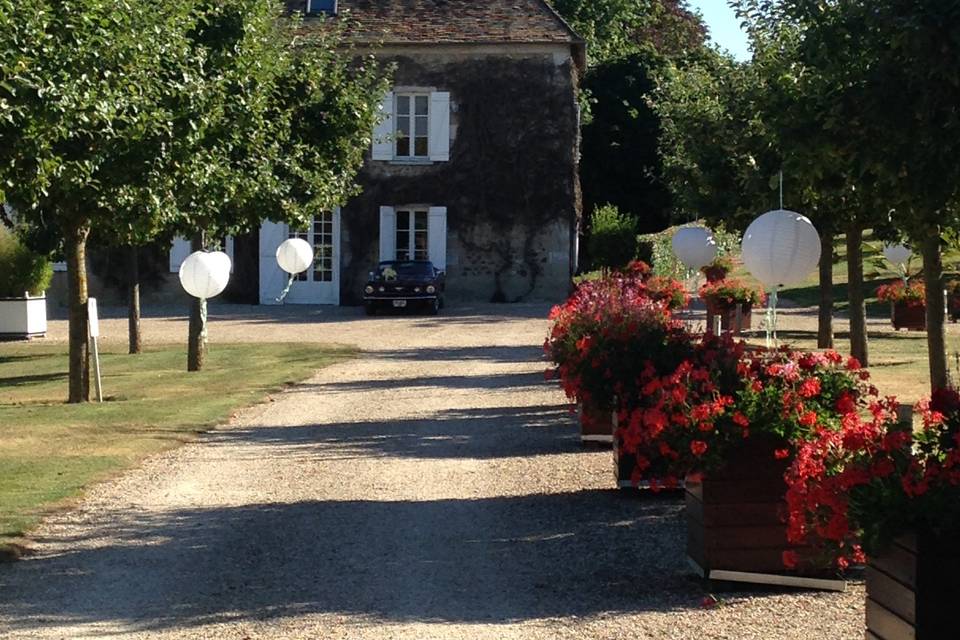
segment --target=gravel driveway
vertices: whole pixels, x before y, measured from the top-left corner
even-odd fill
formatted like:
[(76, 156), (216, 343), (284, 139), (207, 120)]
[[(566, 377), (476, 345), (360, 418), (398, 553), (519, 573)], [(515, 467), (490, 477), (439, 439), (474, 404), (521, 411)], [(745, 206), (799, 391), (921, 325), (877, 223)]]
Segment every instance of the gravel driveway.
[[(685, 566), (681, 500), (671, 496), (628, 498), (612, 489), (610, 452), (581, 450), (570, 410), (556, 387), (543, 381), (540, 345), (546, 329), (546, 305), (455, 308), (442, 317), (363, 318), (353, 310), (216, 308), (212, 341), (262, 338), (356, 343), (366, 351), (357, 359), (322, 370), (314, 378), (243, 413), (232, 423), (92, 490), (77, 508), (50, 518), (36, 533), (36, 555), (0, 569), (0, 637), (36, 637), (525, 639), (548, 638), (688, 638), (770, 639), (863, 638), (863, 589), (856, 582), (843, 594), (774, 591), (726, 592), (720, 607), (701, 608), (705, 590)], [(146, 339), (161, 342), (186, 335), (183, 320), (158, 317), (145, 320)], [(103, 331), (123, 339), (122, 320), (106, 321)], [(52, 323), (51, 339), (63, 338), (63, 323)]]

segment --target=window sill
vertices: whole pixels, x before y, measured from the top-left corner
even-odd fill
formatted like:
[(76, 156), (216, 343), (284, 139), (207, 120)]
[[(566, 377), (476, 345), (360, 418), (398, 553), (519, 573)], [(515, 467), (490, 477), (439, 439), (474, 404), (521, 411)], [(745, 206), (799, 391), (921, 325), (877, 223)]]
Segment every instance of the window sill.
[(392, 160), (384, 161), (389, 164), (394, 165), (424, 166), (434, 165), (437, 162), (427, 158), (419, 159), (414, 159), (398, 158)]

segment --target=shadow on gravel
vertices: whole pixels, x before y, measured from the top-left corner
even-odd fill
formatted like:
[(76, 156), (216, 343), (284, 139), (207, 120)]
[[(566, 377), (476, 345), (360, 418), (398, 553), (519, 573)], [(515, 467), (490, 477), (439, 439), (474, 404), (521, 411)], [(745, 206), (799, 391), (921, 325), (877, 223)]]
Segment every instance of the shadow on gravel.
[[(627, 611), (666, 611), (698, 607), (702, 592), (684, 564), (681, 499), (627, 500), (615, 491), (591, 490), (541, 495), (421, 501), (324, 501), (254, 505), (231, 508), (181, 510), (155, 515), (127, 511), (112, 513), (97, 525), (107, 544), (0, 568), (1, 612), (11, 620), (20, 620), (17, 632), (44, 626), (43, 620), (67, 623), (117, 622), (141, 630), (188, 627), (218, 620), (279, 618), (310, 613), (332, 613), (386, 621), (502, 622)], [(5, 582), (9, 570), (21, 572), (15, 589)]]
[[(543, 387), (548, 384), (544, 378), (544, 373), (540, 371), (515, 373), (499, 373), (480, 375), (448, 375), (424, 376), (413, 378), (399, 378), (299, 384), (288, 393), (315, 393), (349, 391), (369, 391), (424, 388), (455, 389), (467, 390), (474, 389), (478, 391), (502, 389), (511, 391), (531, 387)], [(551, 387), (558, 388), (556, 382)]]
[(407, 349), (377, 350), (371, 351), (375, 357), (393, 360), (426, 361), (475, 361), (501, 363), (527, 363), (542, 360), (545, 370), (547, 365), (542, 348), (529, 346), (487, 346), (483, 347), (424, 347)]
[(213, 432), (206, 436), (211, 445), (243, 443), (270, 445), (248, 449), (249, 455), (261, 458), (274, 456), (280, 461), (289, 461), (301, 457), (330, 460), (377, 457), (395, 457), (429, 459), (487, 459), (568, 453), (582, 450), (575, 418), (566, 404), (544, 406), (455, 409), (441, 411), (421, 419), (416, 419), (289, 426), (269, 426), (238, 428)]

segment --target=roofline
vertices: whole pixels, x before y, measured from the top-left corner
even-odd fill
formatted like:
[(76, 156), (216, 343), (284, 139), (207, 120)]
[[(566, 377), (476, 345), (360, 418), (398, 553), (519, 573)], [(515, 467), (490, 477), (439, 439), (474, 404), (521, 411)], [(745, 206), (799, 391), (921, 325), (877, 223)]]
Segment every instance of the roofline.
[(586, 42), (571, 26), (546, 0), (538, 0), (539, 4), (545, 8), (549, 14), (553, 16), (571, 36), (571, 43), (576, 44), (581, 44), (586, 45)]

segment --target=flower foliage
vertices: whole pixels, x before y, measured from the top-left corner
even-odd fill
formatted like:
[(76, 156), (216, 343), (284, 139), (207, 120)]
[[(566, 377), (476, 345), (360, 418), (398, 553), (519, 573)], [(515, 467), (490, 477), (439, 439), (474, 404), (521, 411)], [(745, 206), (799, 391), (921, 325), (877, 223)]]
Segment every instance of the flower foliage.
[(627, 270), (582, 283), (566, 302), (553, 308), (550, 315), (553, 325), (544, 346), (545, 352), (556, 367), (548, 371), (548, 377), (558, 376), (567, 396), (597, 409), (613, 410), (615, 396), (626, 392), (626, 385), (638, 375), (637, 363), (649, 358), (676, 366), (690, 351), (689, 340), (682, 326), (671, 317), (670, 308), (682, 292), (682, 287), (665, 279), (651, 279), (647, 265), (635, 261)]
[(905, 282), (900, 279), (891, 283), (879, 286), (876, 293), (878, 300), (883, 301), (888, 301), (892, 303), (904, 303), (910, 306), (925, 306), (925, 287), (923, 282), (918, 280)]
[(761, 305), (766, 301), (765, 294), (760, 290), (750, 286), (740, 280), (732, 278), (727, 278), (715, 281), (709, 281), (700, 287), (699, 292), (700, 297), (709, 305), (717, 309), (729, 308), (741, 304)]
[(955, 536), (960, 530), (960, 397), (955, 390), (942, 390), (916, 406), (923, 420), (922, 428), (914, 433), (911, 428), (897, 423), (897, 402), (893, 397), (871, 402), (866, 416), (853, 412), (845, 416), (839, 430), (817, 429), (814, 437), (800, 447), (788, 473), (789, 536), (792, 542), (806, 542), (815, 536), (843, 569), (851, 562), (864, 562), (863, 548), (872, 553), (880, 550), (896, 536), (910, 532), (928, 532)]

